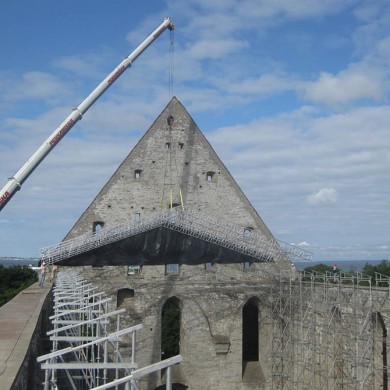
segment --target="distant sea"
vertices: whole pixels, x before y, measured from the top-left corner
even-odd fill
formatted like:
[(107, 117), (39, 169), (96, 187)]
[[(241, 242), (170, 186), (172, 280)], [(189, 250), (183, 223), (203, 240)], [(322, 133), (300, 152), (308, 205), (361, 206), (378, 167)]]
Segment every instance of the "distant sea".
[(2, 265), (6, 267), (15, 266), (27, 266), (31, 265), (35, 267), (38, 265), (39, 258), (8, 258), (0, 257), (0, 265)]
[(301, 271), (307, 267), (311, 267), (319, 264), (323, 264), (331, 266), (336, 263), (337, 268), (345, 272), (353, 270), (359, 272), (361, 272), (367, 263), (374, 266), (379, 264), (383, 260), (336, 260), (332, 261), (322, 261), (302, 262), (298, 261), (294, 263), (298, 271)]
[[(337, 261), (322, 261), (302, 262), (298, 262), (298, 261), (294, 263), (298, 271), (301, 271), (307, 267), (314, 266), (318, 264), (324, 264), (332, 266), (335, 262), (338, 268), (345, 272), (347, 272), (353, 269), (359, 272), (363, 269), (366, 264), (375, 265), (379, 264), (383, 260), (339, 260)], [(37, 267), (39, 259), (37, 258), (10, 258), (0, 257), (0, 264), (6, 267), (17, 265), (26, 266), (32, 265)]]

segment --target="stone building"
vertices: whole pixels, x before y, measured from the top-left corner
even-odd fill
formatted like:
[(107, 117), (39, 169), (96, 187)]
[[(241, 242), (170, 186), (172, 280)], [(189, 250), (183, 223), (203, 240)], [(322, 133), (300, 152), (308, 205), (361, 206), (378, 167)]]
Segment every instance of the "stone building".
[[(381, 287), (377, 288), (363, 275), (311, 275), (305, 278), (297, 274), (290, 261), (299, 251), (278, 243), (185, 109), (177, 99), (173, 98), (65, 237), (63, 244), (70, 243), (80, 237), (93, 237), (95, 246), (81, 253), (73, 253), (58, 263), (73, 269), (113, 298), (110, 309), (127, 308), (126, 315), (121, 317), (123, 328), (142, 323), (144, 328), (137, 334), (136, 359), (141, 368), (176, 354), (183, 356), (183, 362), (173, 367), (173, 389), (221, 390), (256, 389), (387, 389), (387, 332), (390, 315), (390, 278), (381, 279)], [(153, 390), (165, 388), (165, 372), (151, 374), (140, 381), (141, 389)], [(108, 243), (105, 234), (120, 235), (117, 225), (128, 224), (136, 233)], [(230, 231), (240, 241), (241, 245), (228, 245)], [(171, 224), (168, 229), (165, 223), (167, 214)], [(130, 347), (123, 345), (123, 356)], [(185, 225), (178, 223), (187, 217)], [(212, 239), (214, 230), (218, 239)]]
[[(207, 245), (201, 240), (189, 239), (187, 235), (158, 230), (154, 235), (142, 236), (125, 245), (105, 249), (101, 248), (89, 257), (74, 258), (69, 264), (86, 265), (82, 269), (83, 276), (97, 284), (107, 293), (115, 298), (117, 307), (127, 307), (128, 313), (124, 320), (127, 325), (142, 323), (145, 329), (137, 339), (137, 360), (140, 366), (150, 364), (167, 356), (162, 340), (164, 310), (168, 307), (176, 310), (180, 337), (176, 347), (185, 361), (174, 368), (174, 382), (177, 389), (263, 389), (270, 379), (271, 365), (269, 359), (271, 344), (270, 314), (267, 299), (270, 275), (281, 270), (291, 271), (291, 265), (287, 257), (282, 256), (275, 262), (258, 260)], [(270, 241), (275, 240), (267, 227), (181, 103), (174, 97), (78, 220), (64, 239), (68, 240), (86, 233), (106, 229), (130, 220), (140, 221), (165, 209), (192, 209), (221, 223), (231, 223), (242, 226), (242, 235), (249, 237), (256, 234)], [(143, 389), (154, 389), (160, 385), (160, 379), (156, 374), (143, 382)]]

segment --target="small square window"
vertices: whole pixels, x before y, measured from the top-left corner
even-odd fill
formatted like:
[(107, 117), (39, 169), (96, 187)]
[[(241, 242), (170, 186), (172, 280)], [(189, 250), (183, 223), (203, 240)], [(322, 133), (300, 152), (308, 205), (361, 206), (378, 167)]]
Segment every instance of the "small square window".
[(210, 270), (212, 268), (213, 264), (211, 261), (205, 263), (205, 268), (206, 270)]
[(184, 143), (179, 143), (178, 146), (179, 149), (183, 149), (184, 147)]
[(166, 142), (165, 144), (165, 148), (168, 149), (170, 148), (171, 143), (170, 142)]
[(171, 274), (179, 274), (179, 264), (177, 263), (166, 264), (165, 269), (166, 275)]
[(134, 214), (135, 220), (136, 222), (140, 222), (141, 220), (141, 213), (138, 212)]
[(141, 176), (141, 174), (142, 170), (135, 170), (134, 173), (134, 177), (135, 179), (139, 179)]
[(128, 267), (127, 274), (129, 275), (140, 274), (141, 272), (141, 267), (140, 265), (132, 266), (129, 265)]

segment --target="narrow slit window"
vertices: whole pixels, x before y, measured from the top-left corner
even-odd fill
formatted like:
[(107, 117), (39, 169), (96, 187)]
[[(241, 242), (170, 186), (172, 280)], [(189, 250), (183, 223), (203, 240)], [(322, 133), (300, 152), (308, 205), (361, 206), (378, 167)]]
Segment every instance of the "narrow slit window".
[(141, 170), (138, 169), (134, 171), (134, 178), (136, 179), (140, 179), (142, 170)]
[(137, 212), (134, 214), (134, 217), (136, 222), (140, 222), (141, 220), (141, 213)]
[(215, 172), (212, 172), (210, 171), (206, 173), (206, 178), (207, 182), (212, 182), (215, 174)]
[(251, 262), (247, 261), (246, 260), (243, 264), (243, 267), (245, 270), (250, 268), (251, 266)]

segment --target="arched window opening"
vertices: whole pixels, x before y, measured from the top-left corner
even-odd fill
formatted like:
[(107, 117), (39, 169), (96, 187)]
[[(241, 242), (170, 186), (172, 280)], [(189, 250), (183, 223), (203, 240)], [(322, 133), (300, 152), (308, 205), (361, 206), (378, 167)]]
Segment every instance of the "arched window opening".
[(161, 320), (161, 360), (180, 354), (180, 323), (181, 319), (180, 300), (175, 297), (170, 297), (165, 303), (162, 309)]
[(253, 228), (249, 227), (245, 227), (247, 228), (244, 228), (244, 240), (249, 240), (251, 237), (253, 232)]
[(125, 288), (117, 291), (117, 307), (123, 306), (127, 306), (127, 307), (133, 304), (134, 300), (134, 290), (132, 289)]
[(96, 221), (94, 222), (93, 223), (93, 232), (96, 233), (97, 233), (103, 229), (104, 224), (105, 223), (100, 221)]
[(244, 306), (242, 316), (243, 323), (242, 328), (242, 358), (243, 362), (254, 361), (259, 361), (259, 317), (258, 302), (257, 298), (251, 298)]

